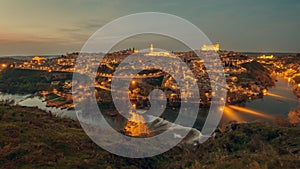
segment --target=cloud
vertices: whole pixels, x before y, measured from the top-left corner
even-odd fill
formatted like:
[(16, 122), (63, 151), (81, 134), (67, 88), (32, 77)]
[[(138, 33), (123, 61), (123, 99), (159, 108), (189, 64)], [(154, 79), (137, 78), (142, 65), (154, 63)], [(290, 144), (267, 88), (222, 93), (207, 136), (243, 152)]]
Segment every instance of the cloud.
[[(222, 47), (231, 50), (247, 50), (256, 51), (270, 49), (280, 51), (299, 51), (300, 35), (298, 32), (300, 16), (300, 0), (278, 1), (280, 0), (272, 1), (271, 0), (261, 1), (256, 0), (250, 1), (245, 1), (231, 0), (227, 1), (211, 0), (212, 1), (202, 0), (197, 1), (193, 0), (182, 1), (176, 0), (154, 1), (138, 0), (123, 1), (125, 0), (64, 0), (66, 1), (54, 0), (49, 1), (43, 0), (29, 0), (25, 2), (21, 0), (15, 0), (13, 1), (6, 1), (1, 4), (0, 16), (2, 19), (0, 25), (0, 53), (15, 52), (7, 49), (29, 49), (23, 53), (33, 53), (38, 52), (43, 48), (47, 47), (47, 51), (53, 49), (52, 53), (59, 53), (64, 50), (77, 50), (97, 30), (107, 23), (119, 17), (137, 12), (156, 11), (174, 14), (189, 20), (205, 32), (213, 42), (221, 42)], [(25, 43), (31, 44), (31, 47)]]

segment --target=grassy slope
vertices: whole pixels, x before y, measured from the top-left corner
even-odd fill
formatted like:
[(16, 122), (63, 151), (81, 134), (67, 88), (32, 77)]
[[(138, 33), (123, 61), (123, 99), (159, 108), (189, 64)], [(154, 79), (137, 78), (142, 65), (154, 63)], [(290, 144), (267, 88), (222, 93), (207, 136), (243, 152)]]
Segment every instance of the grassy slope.
[(70, 119), (64, 118), (53, 117), (48, 113), (33, 108), (13, 107), (1, 105), (0, 110), (0, 166), (3, 168), (245, 168), (300, 168), (300, 128), (296, 127), (286, 128), (282, 127), (270, 126), (262, 124), (246, 124), (234, 125), (231, 130), (218, 135), (216, 138), (206, 142), (198, 147), (176, 147), (169, 151), (161, 155), (150, 158), (140, 159), (131, 159), (119, 157), (111, 154), (100, 148), (91, 141), (82, 130), (78, 122)]

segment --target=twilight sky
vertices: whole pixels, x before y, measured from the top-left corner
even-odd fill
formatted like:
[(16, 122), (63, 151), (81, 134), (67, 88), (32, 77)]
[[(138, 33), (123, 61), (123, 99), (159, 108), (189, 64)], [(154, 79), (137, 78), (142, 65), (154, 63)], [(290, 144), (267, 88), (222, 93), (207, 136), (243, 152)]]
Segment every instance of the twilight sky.
[(79, 51), (84, 43), (95, 31), (108, 22), (125, 15), (140, 12), (161, 12), (173, 14), (188, 20), (197, 26), (209, 37), (212, 42), (219, 42), (222, 49), (238, 51), (285, 52), (300, 52), (300, 0), (253, 0), (249, 1), (233, 0), (142, 0), (25, 0), (0, 0), (0, 56), (9, 55), (61, 54), (74, 51)]

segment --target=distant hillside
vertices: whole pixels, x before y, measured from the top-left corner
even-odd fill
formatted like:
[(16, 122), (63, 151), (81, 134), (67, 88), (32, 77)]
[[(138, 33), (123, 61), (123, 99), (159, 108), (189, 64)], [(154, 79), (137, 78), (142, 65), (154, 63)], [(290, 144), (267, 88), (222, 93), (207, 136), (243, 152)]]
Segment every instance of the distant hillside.
[(89, 139), (83, 131), (77, 121), (65, 118), (59, 118), (35, 108), (15, 107), (0, 105), (0, 168), (104, 168), (193, 168), (264, 168), (300, 168), (300, 127), (281, 127), (271, 126), (264, 124), (232, 124), (214, 138), (197, 147), (191, 146), (176, 147), (166, 153), (151, 158), (139, 159), (133, 159), (125, 158), (113, 155), (100, 148)]
[(248, 74), (250, 75), (252, 79), (255, 79), (255, 81), (261, 82), (262, 85), (267, 86), (271, 86), (275, 85), (274, 81), (270, 76), (270, 72), (259, 63), (258, 62), (254, 60), (254, 61), (246, 63), (240, 65), (248, 70)]
[(52, 72), (50, 73), (46, 71), (37, 70), (17, 69), (12, 69), (8, 68), (0, 72), (0, 90), (1, 92), (14, 93), (34, 93), (38, 91), (45, 90), (49, 90), (51, 81), (68, 79), (71, 80), (72, 78), (72, 73), (62, 72)]
[(245, 54), (245, 55), (254, 57), (254, 56), (269, 55), (280, 56), (278, 57), (282, 56), (295, 55), (297, 54), (295, 53), (289, 53), (283, 52), (285, 53), (279, 52), (241, 52), (239, 53)]

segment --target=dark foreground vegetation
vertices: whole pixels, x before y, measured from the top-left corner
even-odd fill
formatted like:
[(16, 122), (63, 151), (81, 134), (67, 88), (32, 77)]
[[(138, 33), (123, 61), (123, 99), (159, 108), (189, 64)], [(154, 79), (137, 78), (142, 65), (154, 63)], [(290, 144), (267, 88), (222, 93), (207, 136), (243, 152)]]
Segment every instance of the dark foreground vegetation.
[(0, 104), (0, 168), (104, 168), (194, 168), (280, 168), (300, 168), (300, 127), (292, 126), (287, 127), (279, 126), (271, 126), (267, 124), (258, 123), (246, 124), (232, 124), (223, 129), (213, 138), (199, 146), (179, 146), (161, 155), (149, 158), (141, 159), (132, 159), (120, 157), (109, 153), (96, 145), (88, 138), (81, 128), (78, 122), (67, 118), (60, 118), (35, 108), (29, 108), (17, 106), (11, 106)]

